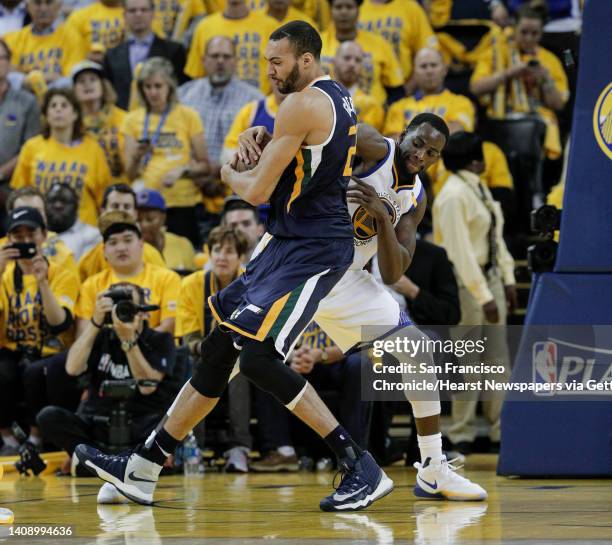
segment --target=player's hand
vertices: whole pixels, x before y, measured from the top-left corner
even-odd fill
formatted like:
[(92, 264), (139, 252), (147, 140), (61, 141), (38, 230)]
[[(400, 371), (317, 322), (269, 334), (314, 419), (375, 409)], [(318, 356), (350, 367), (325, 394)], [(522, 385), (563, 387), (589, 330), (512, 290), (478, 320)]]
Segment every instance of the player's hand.
[(492, 324), (497, 324), (499, 321), (499, 313), (497, 305), (495, 300), (491, 300), (482, 306), (485, 316), (488, 322)]
[(38, 285), (48, 281), (48, 264), (46, 259), (39, 253), (37, 253), (34, 258), (30, 261), (31, 265), (31, 270), (36, 280)]
[(518, 306), (517, 293), (516, 289), (516, 285), (512, 284), (512, 285), (504, 285), (506, 299), (509, 313), (512, 314)]
[(96, 298), (96, 302), (92, 318), (96, 324), (101, 325), (104, 321), (107, 313), (111, 312), (114, 304), (112, 299), (109, 297), (107, 297), (107, 291), (104, 291), (97, 294)]
[(373, 219), (383, 221), (389, 217), (389, 212), (372, 186), (355, 177), (350, 178), (356, 185), (349, 188), (347, 192), (347, 201), (363, 207)]
[(20, 254), (19, 250), (11, 247), (11, 244), (5, 244), (0, 250), (0, 274), (2, 274), (6, 268), (6, 267), (9, 262), (18, 258)]
[(256, 126), (248, 129), (239, 135), (238, 141), (239, 145), (238, 152), (239, 159), (247, 166), (257, 164), (265, 146), (271, 141), (272, 136), (264, 126)]

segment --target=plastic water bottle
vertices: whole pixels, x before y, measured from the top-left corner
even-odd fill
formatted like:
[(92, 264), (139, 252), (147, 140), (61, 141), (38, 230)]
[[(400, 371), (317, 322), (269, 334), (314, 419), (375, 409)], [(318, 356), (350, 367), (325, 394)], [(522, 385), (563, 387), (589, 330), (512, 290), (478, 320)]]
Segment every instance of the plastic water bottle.
[(193, 433), (191, 432), (184, 441), (183, 446), (183, 471), (185, 476), (197, 476), (201, 474), (203, 468), (201, 451), (198, 446), (197, 441)]

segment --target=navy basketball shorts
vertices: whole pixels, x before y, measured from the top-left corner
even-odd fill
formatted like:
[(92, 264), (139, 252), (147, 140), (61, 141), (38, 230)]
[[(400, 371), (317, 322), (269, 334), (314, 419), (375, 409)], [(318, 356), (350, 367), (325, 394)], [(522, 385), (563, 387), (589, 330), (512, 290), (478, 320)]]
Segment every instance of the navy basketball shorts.
[(234, 343), (240, 347), (245, 337), (261, 341), (271, 337), (279, 354), (286, 357), (314, 316), (320, 302), (340, 280), (352, 262), (353, 256), (353, 239), (282, 239), (266, 234), (257, 247), (244, 273), (228, 286), (209, 298), (209, 305), (218, 323), (234, 332)]

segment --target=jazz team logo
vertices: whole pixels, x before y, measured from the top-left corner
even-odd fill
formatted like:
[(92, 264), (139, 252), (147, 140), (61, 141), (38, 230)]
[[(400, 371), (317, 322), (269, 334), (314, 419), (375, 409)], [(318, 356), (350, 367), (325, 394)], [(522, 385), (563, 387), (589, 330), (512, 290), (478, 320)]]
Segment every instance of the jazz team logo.
[(593, 118), (593, 128), (597, 142), (602, 150), (608, 158), (612, 159), (612, 83), (609, 83), (600, 95), (595, 106)]

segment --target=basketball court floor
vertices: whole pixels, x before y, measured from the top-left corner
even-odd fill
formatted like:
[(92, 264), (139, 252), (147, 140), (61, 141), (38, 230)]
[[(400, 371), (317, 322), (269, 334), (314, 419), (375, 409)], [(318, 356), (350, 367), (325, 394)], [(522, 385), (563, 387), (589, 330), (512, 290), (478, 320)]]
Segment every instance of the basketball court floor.
[(73, 479), (46, 473), (39, 477), (21, 478), (14, 472), (5, 474), (0, 484), (0, 506), (12, 509), (15, 516), (14, 527), (44, 525), (72, 526), (73, 537), (52, 537), (38, 538), (10, 535), (10, 526), (0, 526), (0, 543), (20, 543), (137, 544), (186, 543), (227, 544), (375, 544), (412, 543), (421, 545), (514, 544), (579, 545), (612, 543), (612, 480), (580, 479), (547, 480), (502, 478), (495, 475), (496, 456), (469, 456), (464, 472), (489, 490), (489, 500), (483, 503), (458, 503), (415, 500), (411, 492), (415, 476), (414, 469), (398, 466), (388, 467), (388, 475), (397, 483), (394, 492), (367, 510), (348, 514), (322, 513), (318, 507), (319, 499), (330, 493), (333, 473), (255, 474), (237, 475), (212, 472), (188, 480), (182, 476), (163, 477), (158, 487), (155, 507), (144, 507), (136, 505), (99, 506), (95, 503), (100, 481), (92, 478)]

